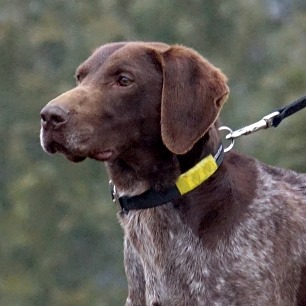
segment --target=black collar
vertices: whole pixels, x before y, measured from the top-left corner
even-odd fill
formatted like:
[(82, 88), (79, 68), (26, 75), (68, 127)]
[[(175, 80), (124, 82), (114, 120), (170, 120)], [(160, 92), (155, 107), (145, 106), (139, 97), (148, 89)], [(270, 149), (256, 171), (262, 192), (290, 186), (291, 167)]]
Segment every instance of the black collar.
[(174, 185), (165, 191), (157, 191), (153, 189), (150, 189), (139, 195), (133, 196), (132, 197), (126, 196), (118, 197), (115, 186), (110, 180), (110, 187), (112, 198), (114, 202), (118, 201), (123, 211), (126, 213), (130, 210), (144, 209), (151, 208), (162, 205), (175, 199), (180, 197), (196, 188), (213, 175), (223, 161), (224, 153), (222, 142), (218, 147), (217, 152), (213, 155), (208, 155), (193, 167), (179, 176)]

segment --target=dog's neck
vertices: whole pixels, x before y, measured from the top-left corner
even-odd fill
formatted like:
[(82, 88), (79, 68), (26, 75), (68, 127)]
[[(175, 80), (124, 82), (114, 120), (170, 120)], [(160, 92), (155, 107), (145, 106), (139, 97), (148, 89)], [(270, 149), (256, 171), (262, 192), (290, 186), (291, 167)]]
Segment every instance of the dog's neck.
[(151, 139), (146, 143), (142, 142), (137, 144), (128, 150), (121, 154), (119, 158), (112, 162), (107, 164), (107, 168), (111, 179), (115, 185), (120, 196), (132, 196), (140, 194), (149, 189), (160, 191), (169, 188), (177, 179), (180, 174), (185, 172), (193, 167), (206, 156), (216, 153), (220, 143), (219, 136), (215, 127), (209, 130), (193, 147), (189, 152), (183, 155), (175, 155), (168, 150), (163, 144), (161, 139)]
[(180, 172), (183, 173), (190, 169), (204, 158), (210, 154), (214, 155), (220, 144), (220, 139), (218, 133), (214, 130), (216, 129), (210, 129), (193, 147), (190, 151), (183, 155), (177, 155), (177, 159), (180, 167)]
[(126, 150), (117, 159), (112, 162), (106, 163), (106, 165), (110, 178), (115, 185), (120, 196), (132, 196), (140, 194), (151, 188), (158, 190), (167, 189), (176, 179), (180, 173), (180, 168), (177, 158), (170, 152), (166, 149), (161, 140), (157, 139), (152, 141), (138, 143)]
[[(206, 181), (192, 191), (174, 201), (171, 205), (182, 217), (183, 221), (188, 224), (197, 235), (202, 236), (208, 235), (205, 241), (212, 244), (220, 238), (220, 234), (226, 236), (231, 230), (231, 225), (241, 217), (247, 208), (246, 203), (251, 203), (256, 191), (256, 166), (254, 160), (236, 153), (228, 152), (225, 156), (224, 160), (216, 172)], [(181, 173), (191, 168), (203, 158), (217, 150), (220, 140), (216, 127), (212, 128), (194, 146), (187, 154), (179, 156), (171, 154), (161, 143), (156, 143), (151, 147), (132, 149), (133, 156), (126, 155), (126, 158), (107, 165), (110, 176), (116, 186), (120, 196), (124, 195), (131, 196), (142, 193), (149, 189), (162, 190), (170, 187)]]

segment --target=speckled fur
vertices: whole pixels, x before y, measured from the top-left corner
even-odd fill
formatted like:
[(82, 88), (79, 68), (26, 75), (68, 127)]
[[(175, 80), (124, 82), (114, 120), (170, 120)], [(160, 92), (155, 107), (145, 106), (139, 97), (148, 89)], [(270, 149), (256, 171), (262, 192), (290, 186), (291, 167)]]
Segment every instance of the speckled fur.
[(214, 250), (207, 249), (202, 242), (183, 221), (179, 214), (171, 204), (149, 210), (133, 211), (120, 217), (121, 223), (125, 231), (125, 261), (130, 289), (130, 296), (126, 305), (166, 305), (170, 306), (221, 305), (297, 305), (296, 295), (298, 290), (301, 268), (305, 264), (306, 252), (306, 177), (287, 170), (273, 168), (257, 163), (258, 178), (256, 196), (245, 212), (243, 220), (233, 226), (232, 232), (226, 241), (218, 241)]

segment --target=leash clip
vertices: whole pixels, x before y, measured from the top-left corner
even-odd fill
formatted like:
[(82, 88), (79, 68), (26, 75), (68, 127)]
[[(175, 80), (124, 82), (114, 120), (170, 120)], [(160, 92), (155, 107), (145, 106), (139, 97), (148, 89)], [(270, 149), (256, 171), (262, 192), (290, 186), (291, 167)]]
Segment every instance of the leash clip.
[(233, 147), (235, 142), (234, 138), (228, 138), (228, 135), (231, 135), (233, 132), (234, 131), (230, 128), (226, 126), (219, 127), (218, 131), (222, 131), (224, 130), (230, 132), (225, 138), (226, 140), (230, 140), (230, 144), (225, 148), (224, 149), (224, 153), (229, 152)]
[[(258, 130), (270, 128), (273, 124), (273, 119), (280, 114), (279, 110), (265, 116), (260, 120), (252, 124), (242, 128), (235, 131), (231, 131), (225, 138), (229, 140), (229, 139), (233, 139), (232, 140), (241, 136), (250, 134), (258, 131)], [(222, 129), (223, 127), (219, 128)], [(229, 130), (229, 128), (226, 129)]]

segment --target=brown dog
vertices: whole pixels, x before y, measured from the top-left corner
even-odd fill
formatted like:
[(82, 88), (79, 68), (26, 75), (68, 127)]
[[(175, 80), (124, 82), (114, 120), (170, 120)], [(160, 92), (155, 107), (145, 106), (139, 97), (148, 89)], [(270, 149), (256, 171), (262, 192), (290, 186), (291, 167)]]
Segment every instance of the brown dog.
[(77, 162), (89, 157), (105, 163), (110, 177), (116, 187), (115, 197), (119, 197), (122, 208), (119, 218), (125, 234), (125, 266), (129, 287), (129, 293), (126, 305), (140, 306), (149, 305), (177, 306), (214, 305), (284, 305), (306, 305), (306, 175), (267, 166), (249, 157), (233, 152), (226, 153), (224, 159), (217, 126), (217, 118), (229, 92), (225, 76), (197, 53), (189, 48), (158, 43), (115, 43), (100, 47), (76, 70), (77, 87), (51, 101), (41, 112), (41, 144), (48, 153), (62, 152), (70, 160)]

